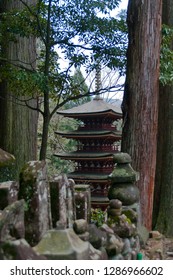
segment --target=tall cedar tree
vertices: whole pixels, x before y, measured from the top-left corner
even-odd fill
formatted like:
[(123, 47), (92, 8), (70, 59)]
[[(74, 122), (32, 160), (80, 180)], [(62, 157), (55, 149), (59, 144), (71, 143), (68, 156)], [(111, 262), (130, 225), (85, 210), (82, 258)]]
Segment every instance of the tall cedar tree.
[[(153, 219), (153, 226), (158, 230), (167, 236), (173, 237), (173, 222), (171, 216), (173, 212), (173, 174), (172, 170), (173, 166), (173, 108), (172, 110), (173, 102), (173, 85), (161, 85), (159, 94), (159, 108), (158, 131), (158, 144), (157, 157), (156, 174), (155, 187)], [(163, 11), (162, 16), (163, 24), (165, 24), (169, 27), (173, 27), (173, 0), (163, 0)], [(170, 42), (170, 47), (173, 51), (173, 38)]]
[[(25, 162), (36, 159), (37, 149), (37, 124), (38, 114), (36, 111), (32, 111), (23, 103), (19, 104), (9, 88), (8, 83), (5, 79), (0, 82), (0, 147), (14, 155), (16, 159), (16, 163), (15, 170), (17, 175), (23, 166)], [(8, 35), (7, 33), (1, 33), (2, 38), (1, 43), (1, 56), (5, 57), (11, 61), (15, 61), (16, 65), (20, 61), (22, 61), (23, 65), (31, 65), (34, 70), (36, 63), (36, 39), (32, 36), (25, 37), (15, 36), (15, 40), (11, 41), (7, 39)], [(11, 1), (6, 0), (4, 1), (0, 1), (0, 12), (8, 12), (14, 9), (19, 10), (23, 8), (22, 4), (19, 0)], [(36, 100), (29, 96), (30, 101), (29, 102), (30, 105), (35, 106)], [(27, 0), (28, 5), (36, 5), (36, 0)], [(2, 66), (3, 62), (1, 61), (0, 65)], [(23, 98), (21, 95), (21, 99)]]
[(156, 160), (157, 134), (158, 104), (159, 80), (159, 66), (160, 44), (161, 20), (161, 15), (162, 11), (161, 6), (161, 0), (148, 0), (144, 1), (140, 0), (129, 0), (127, 16), (127, 20), (129, 36), (129, 42), (127, 54), (127, 73), (125, 85), (125, 92), (122, 105), (124, 121), (122, 137), (122, 151), (127, 152), (132, 156), (132, 162), (134, 169), (138, 171), (140, 175), (139, 181), (137, 182), (140, 192), (141, 220), (143, 224), (149, 229), (151, 230), (152, 220), (153, 197)]

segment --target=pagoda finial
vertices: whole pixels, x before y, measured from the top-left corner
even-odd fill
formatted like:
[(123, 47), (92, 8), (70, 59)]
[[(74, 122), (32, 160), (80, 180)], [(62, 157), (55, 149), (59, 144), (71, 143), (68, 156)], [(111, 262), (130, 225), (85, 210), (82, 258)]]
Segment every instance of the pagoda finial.
[(101, 67), (99, 63), (96, 67), (96, 71), (95, 82), (95, 89), (96, 91), (100, 90), (102, 86), (101, 79)]
[[(95, 91), (100, 91), (102, 87), (101, 78), (101, 67), (99, 62), (96, 67), (96, 71), (95, 82)], [(101, 94), (97, 95), (96, 96), (94, 99), (102, 99), (100, 95)]]

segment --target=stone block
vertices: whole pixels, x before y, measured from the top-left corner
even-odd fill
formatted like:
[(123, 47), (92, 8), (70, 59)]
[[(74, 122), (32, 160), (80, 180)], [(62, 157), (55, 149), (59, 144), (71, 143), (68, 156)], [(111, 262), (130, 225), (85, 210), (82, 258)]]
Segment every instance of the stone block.
[(42, 239), (34, 249), (38, 254), (44, 255), (47, 259), (52, 260), (85, 260), (89, 259), (89, 243), (87, 242), (82, 241), (75, 233), (72, 228), (68, 228), (70, 229), (60, 230), (51, 230), (46, 233)]
[(89, 241), (92, 245), (94, 248), (99, 249), (105, 245), (107, 241), (107, 233), (104, 231), (98, 228), (97, 227), (95, 224), (90, 224), (89, 227)]
[(109, 204), (110, 208), (116, 209), (120, 209), (122, 206), (122, 202), (120, 200), (116, 199), (111, 199), (113, 200), (110, 200)]
[(149, 237), (152, 238), (156, 239), (160, 239), (164, 236), (158, 231), (154, 230), (155, 231), (150, 231), (149, 233)]
[(17, 201), (5, 208), (0, 214), (0, 241), (5, 241), (11, 239), (15, 239), (24, 238), (25, 233), (24, 222), (24, 200), (19, 200), (21, 201)]
[(89, 250), (89, 259), (92, 260), (107, 260), (108, 258), (106, 251), (104, 248), (101, 248), (101, 250), (95, 249), (90, 243)]
[(85, 233), (88, 229), (88, 225), (87, 221), (83, 219), (78, 219), (80, 220), (76, 220), (74, 223), (73, 228), (76, 234), (81, 234)]
[(44, 256), (38, 255), (26, 241), (25, 239), (18, 239), (20, 240), (10, 241), (0, 242), (0, 259), (3, 260), (46, 260), (46, 258)]
[(135, 182), (137, 174), (136, 173), (133, 169), (130, 164), (117, 164), (114, 169), (112, 173), (110, 174), (109, 179), (110, 179), (112, 183), (122, 183)]
[(107, 245), (106, 246), (106, 250), (109, 257), (112, 257), (116, 255), (117, 254), (121, 253), (123, 248), (124, 244), (121, 238), (115, 234), (109, 234), (108, 237)]
[(0, 209), (2, 210), (10, 204), (11, 204), (16, 201), (17, 201), (18, 196), (18, 192), (19, 186), (17, 182), (13, 181), (8, 181), (6, 182), (0, 183)]
[(131, 161), (131, 158), (129, 154), (120, 152), (121, 153), (118, 153), (114, 154), (113, 159), (114, 163), (121, 163), (122, 164), (127, 163), (131, 163), (132, 159)]
[(9, 165), (15, 161), (15, 157), (7, 152), (1, 149), (0, 150), (0, 167), (8, 166)]
[(126, 204), (127, 205), (131, 205), (139, 201), (139, 189), (134, 185), (130, 183), (123, 183), (116, 184), (114, 183), (110, 188), (108, 192), (108, 197), (110, 200), (115, 199), (119, 199), (125, 207)]

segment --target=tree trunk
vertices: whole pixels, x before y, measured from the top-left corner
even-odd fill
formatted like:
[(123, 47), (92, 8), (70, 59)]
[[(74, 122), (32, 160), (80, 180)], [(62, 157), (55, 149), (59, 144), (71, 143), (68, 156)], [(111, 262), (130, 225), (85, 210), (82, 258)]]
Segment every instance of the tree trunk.
[[(157, 163), (156, 167), (155, 190), (154, 198), (153, 221), (153, 225), (161, 232), (168, 236), (173, 237), (173, 221), (171, 217), (173, 210), (173, 169), (172, 171), (173, 163), (173, 86), (160, 86), (159, 101), (159, 108), (158, 131), (158, 140)], [(162, 19), (163, 23), (173, 27), (173, 0), (163, 0), (163, 8)]]
[(43, 121), (42, 136), (41, 143), (40, 154), (39, 159), (42, 160), (46, 160), (47, 149), (48, 141), (49, 127), (50, 121), (50, 117), (44, 116), (43, 117)]
[[(18, 105), (16, 99), (8, 89), (8, 83), (4, 82), (1, 86), (0, 99), (0, 123), (2, 124), (0, 127), (0, 147), (4, 149), (13, 154), (16, 158), (16, 167), (17, 175), (25, 162), (36, 159), (37, 149), (37, 124), (38, 116), (37, 112), (32, 110), (25, 106), (24, 102), (22, 107), (22, 105)], [(13, 59), (22, 61), (26, 63), (32, 63), (32, 67), (35, 67), (36, 59), (36, 39), (31, 36), (29, 38), (25, 38), (17, 37), (17, 42), (6, 42), (6, 45), (2, 47), (7, 56), (7, 59)], [(14, 8), (16, 9), (20, 9), (24, 7), (22, 3), (18, 0), (16, 1), (1, 1), (1, 7), (3, 11), (8, 11)], [(36, 99), (32, 99), (29, 104), (36, 107)], [(34, 4), (38, 1), (36, 0), (26, 1), (29, 4)], [(5, 33), (4, 35), (4, 41), (5, 39)]]
[(124, 121), (122, 137), (122, 151), (127, 152), (132, 156), (132, 164), (135, 170), (139, 171), (140, 177), (137, 186), (139, 187), (140, 193), (141, 221), (150, 231), (152, 223), (152, 219), (153, 197), (156, 159), (156, 155), (158, 107), (159, 75), (160, 36), (161, 24), (161, 0), (148, 0), (144, 1), (140, 0), (129, 0), (127, 20), (129, 35), (129, 42), (127, 54), (127, 73), (125, 85), (125, 91), (122, 105)]

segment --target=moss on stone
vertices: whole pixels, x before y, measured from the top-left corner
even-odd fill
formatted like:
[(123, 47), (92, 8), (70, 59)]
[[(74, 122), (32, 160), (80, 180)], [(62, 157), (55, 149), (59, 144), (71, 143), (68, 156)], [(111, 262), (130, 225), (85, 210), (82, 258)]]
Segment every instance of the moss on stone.
[(136, 173), (133, 169), (130, 164), (117, 164), (113, 171), (109, 177), (109, 179), (113, 182), (132, 182), (136, 181)]
[(122, 213), (127, 216), (127, 217), (132, 223), (136, 223), (137, 221), (138, 216), (137, 212), (136, 212), (132, 209), (126, 209), (122, 210)]
[(127, 163), (131, 163), (132, 160), (131, 159), (130, 155), (126, 153), (121, 153), (123, 152), (114, 154), (113, 159), (114, 163), (122, 163), (120, 164)]
[(108, 192), (108, 197), (110, 200), (113, 199), (119, 199), (122, 203), (124, 205), (130, 205), (135, 203), (139, 201), (139, 191), (137, 187), (132, 184), (128, 183), (118, 184), (120, 183), (115, 184), (115, 182), (110, 188)]

